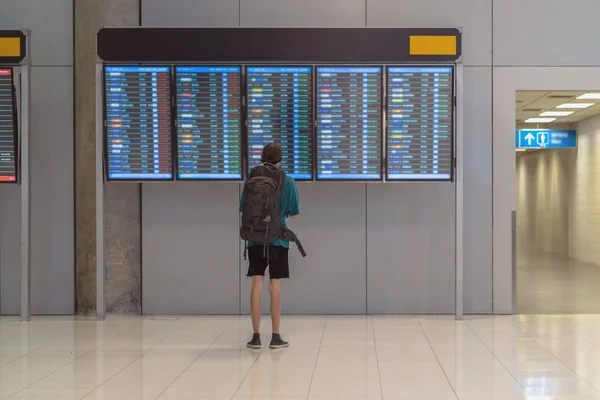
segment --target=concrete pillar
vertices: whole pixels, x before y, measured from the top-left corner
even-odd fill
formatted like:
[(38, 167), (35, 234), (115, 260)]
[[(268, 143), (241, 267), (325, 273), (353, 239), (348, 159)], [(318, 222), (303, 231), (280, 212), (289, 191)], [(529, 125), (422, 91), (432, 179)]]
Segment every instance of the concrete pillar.
[[(75, 115), (76, 189), (75, 193), (76, 223), (76, 309), (78, 314), (90, 314), (95, 312), (96, 305), (95, 202), (95, 93), (96, 34), (102, 26), (140, 26), (140, 0), (74, 0), (75, 104)], [(141, 297), (140, 184), (108, 184), (105, 190), (105, 258), (108, 269), (106, 288), (107, 311), (115, 313), (139, 313)]]

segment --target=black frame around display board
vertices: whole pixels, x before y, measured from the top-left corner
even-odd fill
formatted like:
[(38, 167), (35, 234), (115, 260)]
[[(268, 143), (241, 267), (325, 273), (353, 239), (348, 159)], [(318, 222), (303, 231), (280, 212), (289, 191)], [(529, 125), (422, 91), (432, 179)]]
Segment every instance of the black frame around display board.
[[(378, 177), (367, 178), (357, 173), (356, 178), (346, 175), (336, 178), (319, 178), (319, 170), (318, 166), (319, 158), (319, 151), (318, 149), (320, 138), (318, 133), (319, 127), (315, 127), (315, 180), (321, 182), (333, 182), (337, 181), (354, 182), (379, 182), (383, 180), (384, 173), (383, 168), (383, 149), (384, 143), (383, 139), (384, 123), (383, 107), (384, 103), (384, 66), (379, 64), (349, 65), (318, 65), (315, 69), (315, 88), (317, 88), (318, 82), (318, 73), (319, 69), (340, 69), (344, 70), (361, 69), (379, 69), (379, 76), (380, 92), (379, 101), (380, 119), (378, 136), (379, 142), (379, 150)], [(318, 99), (315, 99), (315, 107), (319, 108)], [(315, 113), (315, 120), (318, 120), (318, 109)], [(315, 89), (315, 96), (319, 96), (318, 95)]]
[[(103, 97), (104, 141), (103, 139), (104, 147), (103, 152), (105, 177), (107, 181), (124, 182), (141, 182), (164, 181), (175, 181), (175, 159), (177, 156), (177, 150), (174, 144), (174, 135), (175, 131), (173, 126), (174, 106), (172, 101), (173, 87), (173, 70), (171, 65), (149, 65), (151, 64), (137, 65), (130, 64), (126, 65), (116, 65), (113, 64), (104, 66), (102, 75)], [(108, 110), (109, 106), (108, 101), (108, 88), (106, 80), (108, 72), (108, 68), (125, 69), (134, 69), (146, 68), (153, 71), (137, 71), (140, 72), (168, 72), (169, 76), (168, 96), (169, 122), (170, 158), (170, 177), (158, 177), (151, 173), (145, 174), (149, 176), (141, 176), (142, 173), (128, 177), (117, 177), (111, 176), (109, 136), (109, 131)], [(159, 69), (166, 69), (166, 71), (155, 71)], [(117, 72), (129, 72), (127, 71), (114, 71)], [(160, 136), (158, 139), (160, 145)], [(161, 123), (158, 119), (157, 123)]]
[[(156, 65), (152, 64), (134, 65), (122, 65), (112, 64), (104, 66), (103, 78), (104, 148), (104, 156), (105, 176), (108, 181), (137, 181), (141, 182), (158, 181), (242, 181), (248, 176), (250, 165), (250, 144), (249, 140), (251, 119), (249, 112), (249, 101), (248, 68), (287, 68), (310, 69), (310, 142), (310, 178), (294, 177), (299, 181), (333, 182), (338, 181), (361, 182), (382, 182), (453, 181), (455, 164), (454, 140), (455, 134), (455, 101), (456, 69), (454, 64), (305, 64), (240, 64), (194, 64)], [(170, 159), (171, 177), (161, 177), (148, 176), (116, 177), (110, 175), (109, 155), (110, 156), (107, 113), (108, 104), (106, 80), (107, 68), (146, 68), (150, 70), (165, 68), (169, 74), (169, 86), (168, 90), (169, 102), (170, 149), (171, 149)], [(426, 177), (417, 175), (401, 179), (390, 179), (389, 168), (390, 161), (388, 144), (390, 132), (389, 109), (390, 95), (389, 68), (424, 69), (451, 68), (451, 106), (450, 139), (451, 147), (450, 160), (444, 160), (451, 165), (449, 176), (437, 176), (433, 173)], [(226, 177), (217, 172), (213, 178), (207, 176), (181, 178), (179, 153), (180, 123), (178, 116), (178, 105), (177, 70), (181, 68), (203, 69), (239, 69), (239, 86), (240, 116), (239, 121), (240, 175)], [(348, 176), (325, 178), (319, 176), (319, 147), (321, 138), (319, 134), (319, 114), (318, 71), (325, 68), (354, 69), (375, 68), (379, 69), (380, 94), (378, 107), (381, 113), (378, 136), (379, 169), (377, 177), (364, 176), (357, 174), (353, 177)]]
[[(385, 65), (385, 71), (386, 81), (384, 86), (386, 102), (385, 103), (385, 111), (386, 125), (384, 131), (385, 156), (384, 161), (385, 172), (384, 177), (385, 182), (391, 183), (414, 182), (453, 182), (455, 177), (455, 149), (456, 113), (456, 66), (452, 64), (398, 64), (396, 65)], [(438, 69), (451, 68), (450, 121), (449, 127), (450, 129), (450, 166), (449, 177), (438, 176), (438, 177), (433, 174), (428, 178), (423, 177), (413, 173), (414, 177), (401, 179), (389, 179), (389, 173), (390, 170), (389, 165), (390, 160), (389, 155), (389, 142), (390, 130), (389, 116), (390, 114), (389, 105), (391, 98), (389, 91), (390, 81), (389, 71), (391, 68)]]
[[(299, 64), (289, 65), (272, 63), (274, 64), (255, 64), (245, 65), (244, 69), (245, 73), (245, 80), (243, 84), (246, 97), (245, 105), (246, 103), (245, 115), (246, 119), (244, 135), (245, 160), (246, 164), (245, 170), (247, 174), (250, 171), (252, 162), (251, 162), (250, 125), (251, 124), (249, 115), (251, 106), (249, 96), (249, 86), (248, 82), (249, 78), (248, 71), (249, 68), (279, 69), (309, 69), (310, 77), (309, 121), (307, 121), (310, 130), (309, 141), (309, 165), (310, 169), (309, 173), (310, 177), (302, 176), (293, 172), (286, 171), (287, 174), (293, 177), (297, 181), (314, 181), (315, 175), (315, 97), (315, 77), (314, 73), (315, 69), (314, 65), (305, 64), (303, 65)], [(293, 73), (293, 71), (285, 71), (288, 73)], [(267, 70), (264, 72), (276, 72)], [(264, 145), (268, 141), (262, 141)]]
[[(381, 86), (380, 171), (380, 178), (373, 181), (397, 182), (388, 179), (387, 138), (387, 101), (384, 96), (388, 89), (385, 78), (388, 66), (455, 65), (461, 62), (462, 46), (462, 32), (455, 28), (217, 28), (122, 28), (102, 28), (97, 35), (97, 53), (99, 60), (97, 67), (134, 65), (139, 66), (169, 65), (171, 69), (170, 91), (171, 101), (171, 179), (160, 180), (193, 180), (189, 179), (179, 179), (177, 120), (175, 71), (177, 67), (202, 66), (239, 66), (242, 72), (240, 95), (247, 90), (246, 68), (256, 66), (291, 67), (312, 66), (312, 180), (323, 181), (347, 180), (356, 181), (371, 181), (358, 175), (355, 179), (319, 179), (317, 168), (317, 115), (316, 68), (331, 66), (376, 66), (381, 68), (382, 79)], [(242, 127), (241, 132), (242, 164), (242, 180), (248, 174), (248, 117), (246, 96), (242, 98)], [(108, 153), (104, 149), (104, 177), (108, 179)], [(458, 144), (452, 143), (452, 170), (456, 164), (454, 147)], [(220, 177), (194, 180), (239, 180)], [(129, 181), (144, 181), (157, 179), (139, 179), (132, 177)], [(455, 126), (453, 120), (452, 127), (453, 142)]]
[[(209, 65), (173, 65), (175, 89), (171, 91), (174, 93), (174, 138), (173, 147), (177, 152), (174, 161), (176, 173), (176, 180), (181, 181), (231, 181), (240, 182), (244, 177), (244, 167), (245, 163), (243, 150), (244, 136), (244, 128), (243, 117), (244, 113), (243, 96), (243, 69), (241, 65), (222, 65), (213, 64)], [(239, 79), (239, 122), (238, 126), (239, 140), (237, 144), (239, 148), (237, 156), (239, 156), (239, 167), (238, 176), (234, 176), (226, 177), (223, 171), (223, 175), (214, 177), (201, 176), (181, 178), (181, 161), (179, 151), (179, 147), (180, 135), (179, 131), (181, 124), (179, 117), (179, 98), (177, 73), (179, 69), (187, 69), (203, 70), (195, 72), (212, 72), (216, 73), (237, 72)], [(223, 71), (229, 69), (237, 69), (237, 71)], [(207, 71), (210, 69), (214, 69), (214, 71)], [(219, 172), (214, 175), (220, 175)]]
[(19, 151), (19, 126), (18, 109), (15, 80), (15, 72), (14, 68), (0, 65), (0, 70), (9, 71), (10, 77), (11, 94), (12, 120), (13, 151), (13, 164), (14, 176), (0, 176), (0, 184), (15, 184), (19, 183), (20, 158)]

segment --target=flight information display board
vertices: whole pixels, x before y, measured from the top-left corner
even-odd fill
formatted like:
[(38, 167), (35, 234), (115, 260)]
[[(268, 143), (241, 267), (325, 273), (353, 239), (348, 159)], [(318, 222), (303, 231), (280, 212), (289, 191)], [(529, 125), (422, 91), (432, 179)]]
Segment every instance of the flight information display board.
[(297, 180), (313, 180), (313, 158), (312, 154), (313, 140), (313, 130), (312, 67), (292, 66), (266, 67), (247, 67), (247, 98), (248, 165), (250, 169), (257, 165), (261, 162), (262, 149), (267, 143), (276, 142), (281, 146), (283, 154), (281, 165), (285, 172)]
[(382, 180), (382, 67), (357, 67), (341, 66), (339, 67), (317, 67), (316, 89), (317, 93), (317, 180)]
[(173, 167), (171, 121), (171, 99), (170, 95), (171, 69), (167, 66), (106, 66), (105, 71), (105, 95), (107, 176), (109, 180), (173, 180)]
[(210, 66), (184, 67), (176, 67), (177, 124), (178, 168), (177, 179), (222, 180), (242, 180), (241, 94), (241, 68), (237, 66)]
[(454, 105), (453, 96), (454, 74), (453, 67), (447, 66), (431, 67), (408, 66), (404, 67), (387, 67), (387, 180), (451, 180), (453, 165), (453, 111)]
[(16, 107), (13, 89), (13, 73), (12, 69), (0, 68), (0, 182), (17, 182), (17, 162), (16, 131), (17, 127), (16, 118)]

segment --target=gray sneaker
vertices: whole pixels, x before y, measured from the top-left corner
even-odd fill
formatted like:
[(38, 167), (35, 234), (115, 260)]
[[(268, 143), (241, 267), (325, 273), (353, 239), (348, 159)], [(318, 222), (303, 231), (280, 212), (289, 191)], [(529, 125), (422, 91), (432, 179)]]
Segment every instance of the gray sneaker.
[(284, 341), (279, 334), (273, 334), (271, 342), (269, 347), (272, 349), (278, 349), (285, 348), (289, 347), (289, 343)]
[(261, 346), (261, 341), (260, 334), (253, 334), (252, 340), (251, 341), (247, 343), (247, 347), (251, 349), (261, 349), (262, 345)]

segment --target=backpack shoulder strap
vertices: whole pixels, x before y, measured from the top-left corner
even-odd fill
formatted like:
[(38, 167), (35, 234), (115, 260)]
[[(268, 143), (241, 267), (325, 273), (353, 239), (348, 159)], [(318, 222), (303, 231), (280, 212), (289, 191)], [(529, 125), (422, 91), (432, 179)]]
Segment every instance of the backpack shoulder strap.
[(306, 253), (300, 241), (295, 233), (291, 230), (285, 226), (281, 226), (281, 230), (280, 237), (284, 240), (290, 241), (295, 243), (297, 247), (303, 258), (306, 257)]
[(278, 171), (280, 175), (279, 179), (280, 178), (278, 183), (282, 193), (284, 189), (286, 180), (286, 175), (282, 168), (278, 168)]

